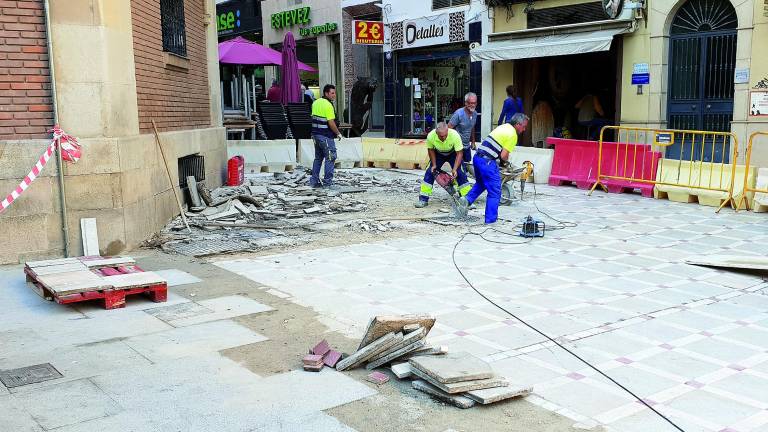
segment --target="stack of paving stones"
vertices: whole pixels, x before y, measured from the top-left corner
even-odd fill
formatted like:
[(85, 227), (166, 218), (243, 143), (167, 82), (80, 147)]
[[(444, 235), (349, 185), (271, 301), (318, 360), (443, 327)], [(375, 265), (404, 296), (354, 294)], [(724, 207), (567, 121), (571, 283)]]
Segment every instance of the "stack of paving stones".
[[(399, 379), (413, 379), (412, 387), (429, 395), (438, 400), (462, 408), (469, 408), (479, 404), (489, 404), (516, 397), (525, 396), (532, 392), (532, 387), (513, 386), (503, 378), (496, 375), (488, 363), (465, 352), (449, 353), (442, 347), (436, 347), (426, 344), (425, 339), (435, 322), (434, 317), (417, 315), (404, 316), (377, 316), (370, 321), (365, 334), (357, 351), (341, 360), (335, 367), (340, 371), (351, 369), (364, 365), (369, 370), (391, 364), (391, 371)], [(365, 379), (378, 384), (382, 384), (387, 381), (381, 373), (373, 373)]]
[(305, 371), (318, 372), (322, 370), (324, 366), (335, 367), (341, 357), (341, 353), (331, 348), (326, 340), (321, 340), (316, 346), (309, 350), (309, 352), (303, 359), (303, 367)]

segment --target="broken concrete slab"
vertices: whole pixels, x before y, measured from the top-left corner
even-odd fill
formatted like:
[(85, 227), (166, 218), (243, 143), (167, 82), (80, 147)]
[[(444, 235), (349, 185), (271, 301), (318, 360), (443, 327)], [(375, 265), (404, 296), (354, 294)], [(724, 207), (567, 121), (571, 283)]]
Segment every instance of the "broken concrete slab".
[(404, 326), (412, 324), (417, 324), (424, 328), (427, 334), (435, 323), (435, 318), (427, 315), (403, 315), (401, 316), (377, 316), (371, 319), (367, 327), (358, 349), (362, 348), (369, 344), (373, 341), (380, 338), (386, 334), (391, 332), (395, 333), (402, 332)]
[(389, 381), (390, 377), (385, 374), (380, 372), (374, 372), (366, 376), (365, 380), (373, 383), (379, 385), (383, 384)]
[(410, 364), (406, 362), (407, 363), (401, 363), (390, 365), (390, 369), (395, 376), (400, 379), (411, 377), (413, 375)]
[(406, 334), (416, 331), (422, 327), (418, 324), (408, 324), (403, 327), (403, 332)]
[[(426, 332), (423, 327), (419, 326), (420, 330), (410, 333), (404, 336), (403, 340), (399, 343), (394, 345), (385, 351), (384, 351), (379, 354), (368, 359), (368, 362), (375, 362), (382, 358), (386, 357), (395, 352), (401, 350), (405, 347), (413, 344), (417, 341), (421, 340), (426, 336)], [(421, 348), (425, 345), (423, 343), (415, 349)], [(413, 350), (411, 350), (400, 354), (403, 355)]]
[(711, 255), (707, 256), (688, 258), (685, 262), (692, 265), (731, 269), (748, 270), (757, 270), (768, 271), (768, 257), (752, 256)]
[(423, 346), (424, 342), (420, 340), (415, 342), (385, 356), (373, 362), (369, 363), (366, 367), (366, 369), (370, 370), (386, 364), (401, 357), (409, 352), (419, 348)]
[(258, 196), (264, 196), (268, 195), (268, 191), (266, 186), (248, 186), (248, 189), (251, 194), (251, 195)]
[(463, 409), (471, 408), (476, 405), (476, 401), (466, 397), (458, 395), (452, 395), (444, 392), (423, 380), (412, 381), (412, 387), (417, 390), (424, 392), (437, 399)]
[(523, 397), (532, 393), (533, 388), (529, 386), (506, 386), (470, 391), (465, 394), (468, 398), (472, 399), (482, 404), (491, 404), (503, 400), (518, 397)]
[(402, 340), (403, 336), (402, 333), (395, 334), (394, 332), (390, 332), (349, 356), (339, 362), (336, 367), (337, 371), (341, 371), (355, 367), (361, 364), (370, 358), (398, 343)]
[(476, 390), (508, 386), (508, 382), (502, 378), (496, 377), (487, 379), (463, 381), (461, 382), (445, 384), (439, 382), (422, 371), (412, 367), (412, 373), (416, 376), (428, 382), (446, 393), (453, 394)]
[(251, 214), (251, 210), (246, 207), (242, 202), (237, 199), (233, 200), (232, 201), (232, 206), (236, 209), (241, 213), (245, 215)]
[(203, 203), (197, 189), (197, 184), (196, 180), (194, 176), (187, 176), (186, 179), (187, 183), (187, 187), (192, 204), (192, 206), (197, 207), (204, 207)]
[(464, 381), (485, 379), (492, 378), (494, 374), (492, 369), (488, 363), (466, 352), (459, 352), (455, 353), (450, 353), (443, 356), (420, 356), (412, 358), (409, 361), (412, 367), (423, 372), (438, 382), (445, 384), (455, 383)]

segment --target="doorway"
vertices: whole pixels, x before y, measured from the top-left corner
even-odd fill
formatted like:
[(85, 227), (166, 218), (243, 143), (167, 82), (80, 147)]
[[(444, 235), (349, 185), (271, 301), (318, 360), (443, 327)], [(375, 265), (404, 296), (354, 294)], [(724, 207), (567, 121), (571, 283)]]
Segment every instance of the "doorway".
[[(729, 0), (688, 0), (677, 12), (672, 22), (670, 38), (668, 112), (668, 125), (670, 129), (730, 132), (733, 115), (734, 81), (737, 40), (737, 14)], [(728, 146), (715, 146), (710, 143), (689, 143), (680, 141), (668, 148), (667, 157), (720, 162), (728, 159)]]

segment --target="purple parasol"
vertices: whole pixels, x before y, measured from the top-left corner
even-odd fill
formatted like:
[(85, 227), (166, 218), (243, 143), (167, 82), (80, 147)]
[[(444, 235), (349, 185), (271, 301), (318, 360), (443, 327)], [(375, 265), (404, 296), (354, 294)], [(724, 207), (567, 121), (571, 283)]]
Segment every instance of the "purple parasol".
[[(227, 41), (219, 43), (219, 63), (229, 64), (271, 66), (280, 66), (282, 63), (282, 56), (280, 52), (240, 37), (238, 37)], [(301, 62), (297, 62), (298, 68), (300, 70), (315, 72), (315, 69)]]
[(287, 32), (284, 39), (282, 53), (281, 78), (282, 78), (281, 99), (282, 104), (301, 102), (303, 98), (298, 70), (298, 62), (296, 56), (296, 43), (292, 32)]

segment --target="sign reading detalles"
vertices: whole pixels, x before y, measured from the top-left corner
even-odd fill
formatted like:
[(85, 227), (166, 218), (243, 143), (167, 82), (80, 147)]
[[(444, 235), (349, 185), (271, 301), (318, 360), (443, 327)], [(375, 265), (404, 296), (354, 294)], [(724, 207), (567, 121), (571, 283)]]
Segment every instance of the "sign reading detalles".
[(438, 45), (467, 41), (466, 33), (465, 16), (464, 11), (447, 14), (442, 14), (394, 23), (385, 29), (385, 39), (389, 39), (392, 50)]

